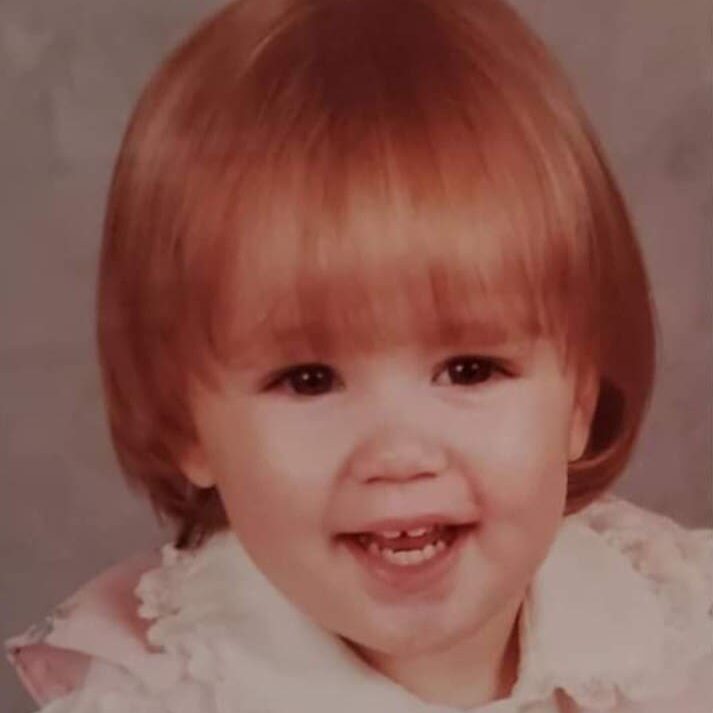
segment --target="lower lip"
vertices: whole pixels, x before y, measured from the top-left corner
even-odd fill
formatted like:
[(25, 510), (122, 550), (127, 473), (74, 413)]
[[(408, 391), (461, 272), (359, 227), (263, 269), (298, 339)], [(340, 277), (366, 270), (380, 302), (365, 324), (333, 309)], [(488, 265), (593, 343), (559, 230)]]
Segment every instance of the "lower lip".
[(365, 549), (352, 537), (345, 537), (341, 539), (370, 578), (391, 591), (403, 594), (423, 592), (442, 582), (447, 575), (454, 569), (466, 540), (474, 530), (474, 526), (459, 527), (456, 537), (450, 545), (429, 560), (417, 564), (405, 565), (398, 565), (387, 561), (380, 556), (372, 554)]

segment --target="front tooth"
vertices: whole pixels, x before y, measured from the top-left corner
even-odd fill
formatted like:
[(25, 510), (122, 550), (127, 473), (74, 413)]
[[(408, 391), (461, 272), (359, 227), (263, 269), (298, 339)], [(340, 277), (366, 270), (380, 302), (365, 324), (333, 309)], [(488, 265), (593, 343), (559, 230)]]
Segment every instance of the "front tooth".
[(387, 539), (395, 539), (401, 536), (401, 531), (383, 531), (378, 534)]
[(422, 527), (416, 529), (408, 530), (407, 533), (410, 537), (419, 537), (427, 533), (431, 528)]

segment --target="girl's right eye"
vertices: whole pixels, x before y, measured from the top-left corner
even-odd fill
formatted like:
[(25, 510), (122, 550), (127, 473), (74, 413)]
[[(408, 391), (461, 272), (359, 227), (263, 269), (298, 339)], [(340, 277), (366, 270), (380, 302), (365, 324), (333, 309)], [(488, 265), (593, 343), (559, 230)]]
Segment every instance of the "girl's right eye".
[(266, 390), (270, 391), (287, 387), (294, 393), (301, 396), (318, 396), (331, 392), (337, 380), (334, 370), (330, 367), (323, 364), (313, 363), (298, 365), (283, 371), (268, 383)]

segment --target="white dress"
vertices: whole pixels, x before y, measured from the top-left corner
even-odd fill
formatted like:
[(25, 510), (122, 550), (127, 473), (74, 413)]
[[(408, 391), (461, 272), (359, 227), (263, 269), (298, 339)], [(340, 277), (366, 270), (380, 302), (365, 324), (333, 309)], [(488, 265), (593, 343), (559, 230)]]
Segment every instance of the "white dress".
[[(10, 657), (30, 688), (28, 669), (20, 672), (23, 650), (36, 652), (35, 664), (52, 649), (74, 652), (88, 661), (79, 684), (46, 702), (40, 713), (455, 713), (458, 709), (426, 703), (364, 664), (342, 641), (313, 624), (283, 597), (252, 563), (233, 534), (221, 532), (195, 552), (180, 552), (166, 544), (160, 565), (142, 574), (135, 589), (146, 630), (139, 637), (116, 605), (74, 606), (73, 616), (52, 620), (52, 625), (6, 642)], [(565, 519), (549, 554), (532, 582), (519, 621), (521, 659), (517, 681), (510, 697), (469, 710), (473, 713), (594, 713), (711, 713), (713, 709), (713, 530), (686, 530), (671, 520), (610, 496)]]

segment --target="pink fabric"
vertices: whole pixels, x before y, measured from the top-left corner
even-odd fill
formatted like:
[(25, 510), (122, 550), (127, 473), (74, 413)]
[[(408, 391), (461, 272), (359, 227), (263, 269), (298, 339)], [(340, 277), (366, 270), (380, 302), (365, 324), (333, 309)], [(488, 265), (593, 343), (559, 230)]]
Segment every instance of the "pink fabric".
[(25, 688), (36, 702), (43, 705), (52, 700), (67, 694), (79, 687), (84, 680), (89, 666), (89, 657), (85, 654), (40, 643), (20, 646), (10, 651), (9, 658)]
[(132, 668), (153, 653), (144, 635), (149, 623), (137, 616), (137, 601), (134, 590), (142, 574), (160, 564), (160, 552), (142, 553), (112, 567), (82, 587), (41, 623), (32, 627), (24, 633), (5, 642), (8, 659), (28, 692), (38, 704), (43, 705), (78, 688), (84, 681), (91, 659), (96, 657)]

